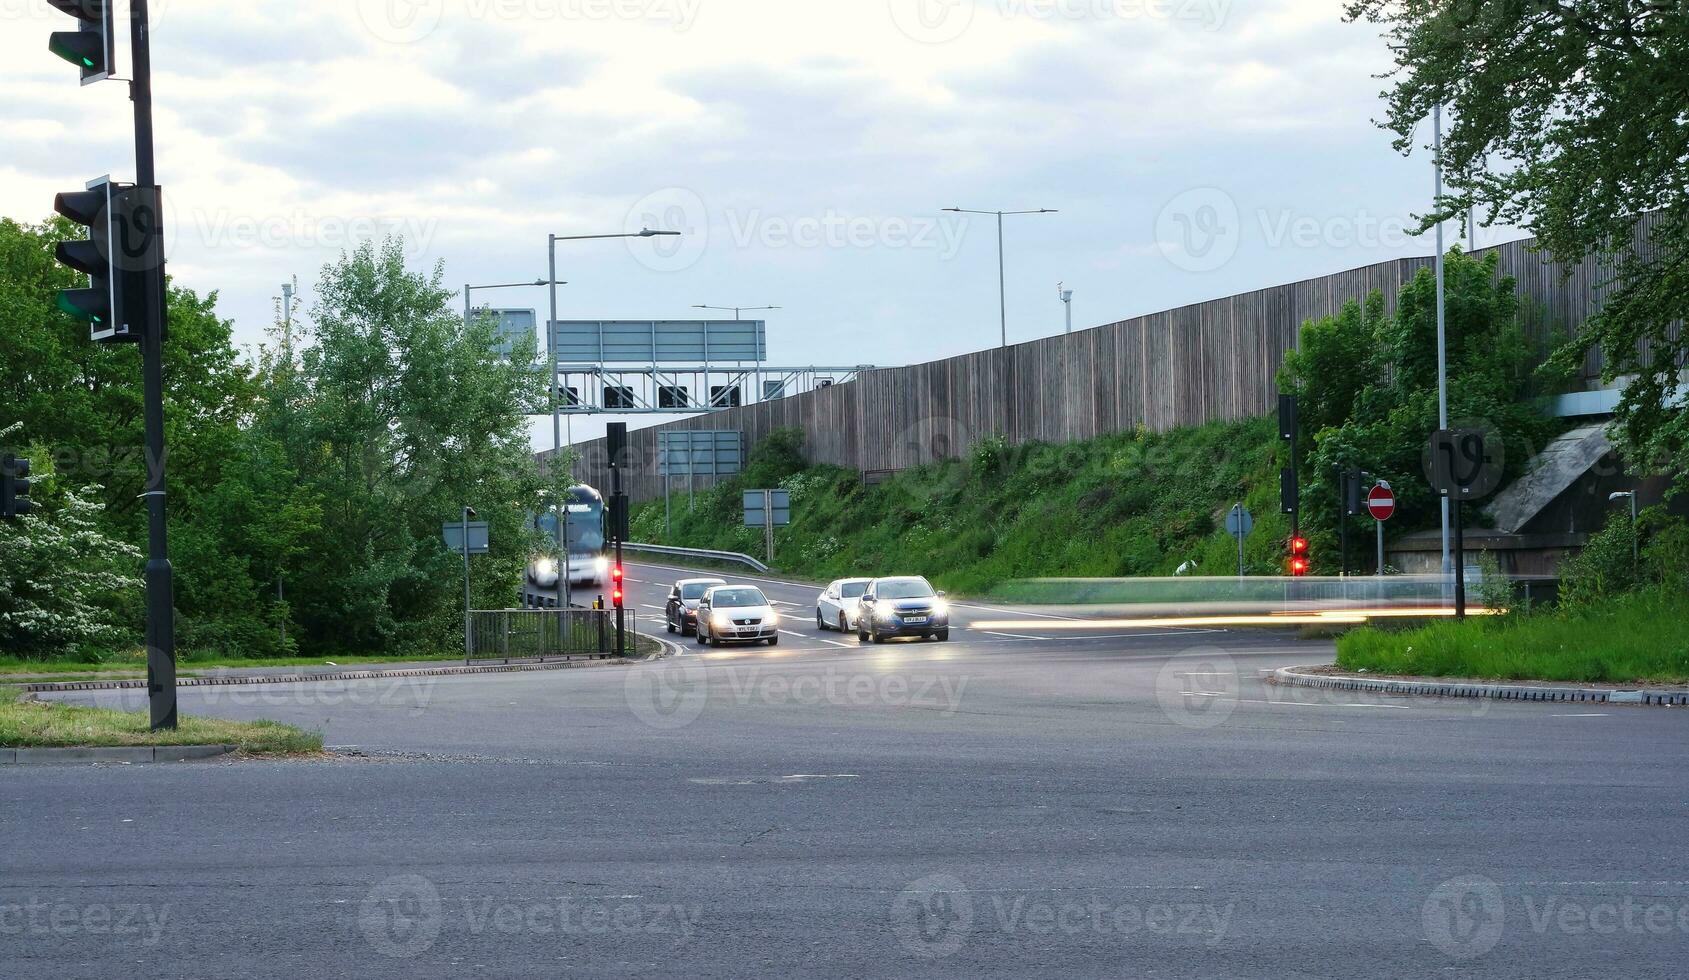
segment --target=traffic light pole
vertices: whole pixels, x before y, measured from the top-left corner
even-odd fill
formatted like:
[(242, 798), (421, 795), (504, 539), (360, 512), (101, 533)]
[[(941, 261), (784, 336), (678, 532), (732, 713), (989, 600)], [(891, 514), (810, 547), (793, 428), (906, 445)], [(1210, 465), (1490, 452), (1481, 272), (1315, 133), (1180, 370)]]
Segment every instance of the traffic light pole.
[[(144, 423), (147, 467), (148, 555), (145, 576), (147, 595), (146, 636), (148, 685), (151, 727), (155, 730), (178, 727), (173, 599), (173, 571), (168, 557), (167, 502), (162, 346), (167, 314), (167, 297), (162, 260), (146, 273), (145, 325), (142, 332)], [(134, 108), (137, 184), (144, 188), (156, 186), (150, 52), (148, 0), (131, 0), (132, 72), (131, 92)], [(162, 236), (161, 222), (152, 233)]]

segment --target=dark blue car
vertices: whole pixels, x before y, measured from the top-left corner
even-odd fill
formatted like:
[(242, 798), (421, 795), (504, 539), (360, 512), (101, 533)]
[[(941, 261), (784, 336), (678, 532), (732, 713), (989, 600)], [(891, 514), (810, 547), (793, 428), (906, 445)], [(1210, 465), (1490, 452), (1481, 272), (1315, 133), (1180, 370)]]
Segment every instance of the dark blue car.
[(872, 582), (860, 600), (857, 627), (858, 641), (880, 643), (894, 637), (918, 637), (947, 641), (950, 633), (950, 609), (943, 592), (936, 591), (926, 579), (919, 577), (878, 578)]

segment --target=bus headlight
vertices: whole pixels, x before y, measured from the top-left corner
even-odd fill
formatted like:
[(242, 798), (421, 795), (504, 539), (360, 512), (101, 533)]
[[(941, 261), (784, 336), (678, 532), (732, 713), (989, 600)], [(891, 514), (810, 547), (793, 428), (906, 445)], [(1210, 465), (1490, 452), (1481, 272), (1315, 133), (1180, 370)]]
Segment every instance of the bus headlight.
[(535, 564), (535, 569), (538, 575), (542, 577), (548, 577), (557, 575), (558, 565), (556, 560), (552, 558), (541, 558)]
[(597, 574), (601, 579), (608, 574), (610, 566), (609, 561), (607, 557), (600, 557), (595, 561), (595, 566)]

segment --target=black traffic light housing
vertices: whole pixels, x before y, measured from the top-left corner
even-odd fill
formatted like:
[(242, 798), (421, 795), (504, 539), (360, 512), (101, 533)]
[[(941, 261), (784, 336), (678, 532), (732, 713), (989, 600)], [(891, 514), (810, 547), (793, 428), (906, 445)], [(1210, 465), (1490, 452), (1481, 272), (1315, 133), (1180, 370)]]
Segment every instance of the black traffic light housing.
[(59, 262), (89, 277), (89, 287), (61, 291), (57, 305), (67, 313), (90, 322), (90, 338), (101, 343), (139, 341), (148, 321), (146, 306), (150, 276), (160, 275), (163, 259), (159, 188), (116, 184), (105, 176), (89, 183), (86, 190), (58, 194), (55, 199), (55, 211), (88, 229), (87, 239), (59, 243), (55, 253)]
[(612, 570), (612, 599), (614, 608), (623, 610), (625, 603), (625, 591), (624, 587), (625, 569), (618, 563)]
[(77, 31), (55, 32), (50, 36), (49, 51), (79, 68), (83, 86), (109, 78), (114, 68), (116, 48), (115, 0), (48, 0), (52, 6), (78, 20)]
[(55, 253), (59, 262), (89, 277), (88, 287), (61, 291), (57, 304), (67, 313), (89, 322), (92, 337), (97, 340), (114, 339), (127, 334), (127, 324), (120, 330), (117, 324), (124, 319), (126, 277), (114, 258), (120, 187), (108, 178), (101, 178), (89, 183), (85, 191), (59, 193), (55, 198), (54, 211), (89, 230), (84, 240), (60, 242)]
[(0, 458), (0, 518), (12, 520), (34, 512), (34, 502), (28, 498), (31, 492), (30, 461), (26, 458), (19, 458), (9, 454)]

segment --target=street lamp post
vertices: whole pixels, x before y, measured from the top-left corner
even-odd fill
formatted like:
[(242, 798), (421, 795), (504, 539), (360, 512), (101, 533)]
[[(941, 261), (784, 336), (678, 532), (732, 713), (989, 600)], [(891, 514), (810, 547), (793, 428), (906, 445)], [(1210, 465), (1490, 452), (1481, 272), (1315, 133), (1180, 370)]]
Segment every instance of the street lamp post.
[[(1440, 216), (1436, 224), (1436, 248), (1435, 265), (1437, 320), (1437, 361), (1439, 416), (1439, 428), (1446, 431), (1449, 427), (1446, 322), (1445, 255), (1444, 223)], [(1435, 206), (1440, 209), (1443, 195), (1442, 122), (1443, 106), (1439, 102), (1434, 108)], [(1451, 500), (1444, 495), (1441, 500), (1442, 536), (1442, 565), (1445, 576), (1452, 570), (1451, 534)]]
[(462, 513), (461, 525), (464, 572), (465, 618), (464, 648), (465, 652), (465, 667), (469, 666), (471, 661), (472, 644), (471, 629), (472, 631), (471, 598), (469, 521), (479, 515), (472, 507), (464, 506)]
[(483, 290), (534, 287), (539, 287), (551, 285), (567, 285), (566, 282), (552, 282), (545, 279), (539, 279), (532, 282), (483, 285), (468, 285), (464, 286), (465, 314), (466, 323), (472, 316), (472, 308), (471, 295), (474, 290)]
[[(554, 325), (557, 320), (558, 310), (556, 284), (557, 269), (556, 248), (558, 242), (615, 239), (669, 237), (680, 236), (680, 231), (657, 231), (646, 228), (638, 232), (602, 235), (548, 236), (548, 274), (551, 281), (550, 298), (550, 315), (546, 329), (546, 348), (552, 375), (550, 398), (554, 433), (554, 451), (552, 466), (558, 465), (563, 447), (560, 388), (561, 382), (560, 366), (555, 345), (556, 337)], [(572, 602), (569, 562), (566, 541), (567, 501), (558, 500), (555, 536), (560, 580), (559, 597), (564, 609), (571, 608)]]
[(1059, 209), (1045, 209), (1014, 211), (993, 211), (956, 208), (947, 208), (943, 211), (954, 213), (990, 215), (996, 216), (997, 220), (999, 262), (1000, 314), (1002, 337), (1002, 346), (1007, 348), (1006, 305), (1006, 273), (1004, 253), (1004, 239), (1003, 220), (1004, 216), (1059, 213)]
[(1065, 307), (1066, 317), (1066, 326), (1065, 333), (1072, 334), (1072, 301), (1075, 291), (1065, 288), (1065, 283), (1058, 283), (1058, 297)]
[(1630, 506), (1630, 514), (1632, 537), (1633, 561), (1633, 577), (1639, 576), (1639, 531), (1638, 527), (1639, 517), (1637, 491), (1622, 491), (1610, 494), (1609, 503), (1624, 499), (1628, 499)]

